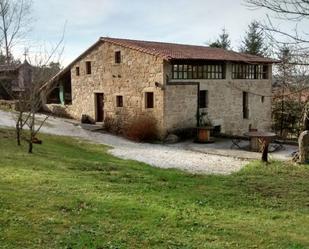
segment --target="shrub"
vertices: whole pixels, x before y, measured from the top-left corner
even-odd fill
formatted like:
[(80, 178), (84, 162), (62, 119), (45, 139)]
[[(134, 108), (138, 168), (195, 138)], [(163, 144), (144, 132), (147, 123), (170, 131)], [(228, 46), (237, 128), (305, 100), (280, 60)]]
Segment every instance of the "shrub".
[(103, 127), (107, 132), (110, 132), (116, 134), (121, 134), (123, 129), (122, 129), (123, 127), (121, 126), (123, 126), (121, 121), (120, 118), (116, 117), (115, 118), (107, 116), (106, 118), (105, 116)]
[(157, 123), (154, 118), (151, 117), (141, 116), (140, 117), (133, 119), (127, 124), (125, 128), (124, 135), (128, 138), (135, 141), (142, 142), (149, 142), (158, 139), (158, 132)]
[(83, 114), (82, 113), (81, 119), (81, 123), (84, 124), (95, 124), (95, 120), (90, 117), (89, 115)]

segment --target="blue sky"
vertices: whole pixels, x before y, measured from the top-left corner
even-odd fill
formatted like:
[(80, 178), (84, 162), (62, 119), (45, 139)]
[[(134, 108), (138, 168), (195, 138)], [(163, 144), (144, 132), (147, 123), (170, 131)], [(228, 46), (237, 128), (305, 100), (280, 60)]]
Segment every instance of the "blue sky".
[[(29, 54), (37, 52), (42, 44), (53, 45), (60, 39), (64, 24), (66, 22), (65, 47), (61, 62), (66, 65), (92, 44), (101, 36), (105, 36), (138, 39), (181, 43), (194, 44), (204, 44), (209, 41), (216, 39), (222, 28), (226, 28), (230, 34), (233, 48), (237, 50), (248, 24), (255, 19), (259, 20), (266, 16), (263, 10), (253, 11), (248, 9), (241, 0), (156, 0), (152, 1), (144, 0), (33, 0), (33, 28), (28, 37)], [(17, 49), (16, 54), (22, 53)]]

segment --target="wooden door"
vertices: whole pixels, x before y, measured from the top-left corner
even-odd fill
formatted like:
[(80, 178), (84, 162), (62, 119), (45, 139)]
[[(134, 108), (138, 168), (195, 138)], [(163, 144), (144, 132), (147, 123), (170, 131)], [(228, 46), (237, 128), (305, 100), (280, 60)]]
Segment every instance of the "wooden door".
[(95, 94), (96, 96), (96, 122), (103, 122), (104, 118), (104, 94), (102, 93), (97, 93)]

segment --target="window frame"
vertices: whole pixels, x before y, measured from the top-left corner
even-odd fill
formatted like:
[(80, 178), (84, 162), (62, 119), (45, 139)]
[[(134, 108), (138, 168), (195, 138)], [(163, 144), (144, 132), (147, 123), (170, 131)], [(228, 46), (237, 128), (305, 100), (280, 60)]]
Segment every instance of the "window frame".
[(87, 61), (85, 62), (86, 66), (86, 74), (88, 75), (92, 74), (92, 65), (91, 61)]
[(208, 94), (208, 90), (200, 90), (199, 93), (199, 107), (200, 109), (204, 108), (208, 108), (209, 102)]
[(76, 76), (80, 76), (80, 68), (81, 67), (77, 66), (75, 68), (75, 74)]
[(181, 80), (203, 79), (207, 79), (218, 80), (225, 79), (225, 69), (226, 67), (224, 63), (207, 63), (203, 62), (195, 63), (176, 62), (172, 63), (172, 79)]
[(115, 58), (115, 64), (120, 64), (121, 62), (121, 51), (115, 51), (115, 55), (114, 53), (115, 57), (114, 60)]
[(242, 105), (243, 119), (249, 119), (249, 113), (250, 115), (249, 106), (249, 93), (244, 91), (242, 93)]
[(237, 63), (233, 63), (232, 66), (232, 79), (244, 79), (267, 80), (268, 78), (268, 65), (266, 64), (255, 64)]
[(147, 91), (149, 92), (145, 92), (145, 109), (153, 109), (154, 107), (154, 92), (151, 92)]
[(120, 107), (119, 108), (124, 106), (123, 95), (116, 95), (116, 107)]

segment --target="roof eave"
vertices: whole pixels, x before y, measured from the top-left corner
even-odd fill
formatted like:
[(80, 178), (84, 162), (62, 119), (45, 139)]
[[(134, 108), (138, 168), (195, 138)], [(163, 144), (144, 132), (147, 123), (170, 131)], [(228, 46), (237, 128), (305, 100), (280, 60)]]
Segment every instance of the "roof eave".
[(206, 58), (188, 58), (182, 57), (184, 58), (174, 57), (169, 57), (171, 56), (165, 58), (165, 59), (170, 62), (174, 60), (190, 60), (195, 61), (193, 60), (208, 61), (219, 61), (230, 62), (253, 63), (267, 64), (271, 64), (280, 63), (280, 61), (274, 60), (248, 60), (234, 59), (216, 58), (210, 58), (212, 59)]
[(164, 60), (169, 60), (169, 56), (167, 56), (158, 52), (153, 52), (146, 49), (140, 48), (137, 47), (124, 44), (123, 43), (112, 40), (107, 37), (100, 37), (100, 40), (106, 42), (108, 42), (112, 44), (127, 48), (132, 49), (139, 52), (148, 54), (154, 56), (159, 57)]

